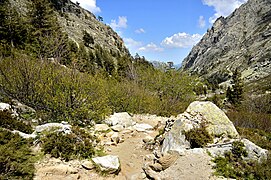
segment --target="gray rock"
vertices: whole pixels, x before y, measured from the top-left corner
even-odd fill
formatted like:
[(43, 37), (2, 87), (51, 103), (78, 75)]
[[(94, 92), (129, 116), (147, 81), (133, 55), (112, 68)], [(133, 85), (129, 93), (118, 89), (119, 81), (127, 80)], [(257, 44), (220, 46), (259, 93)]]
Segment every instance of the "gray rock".
[(248, 155), (249, 156), (245, 158), (255, 160), (261, 161), (267, 159), (268, 154), (268, 150), (263, 149), (256, 145), (250, 141), (246, 139), (245, 139), (240, 140), (244, 143), (246, 151), (247, 151)]
[(119, 171), (120, 169), (120, 164), (118, 156), (108, 155), (107, 156), (92, 158), (93, 162), (99, 167), (102, 172), (113, 173), (115, 173)]
[(180, 120), (176, 120), (173, 126), (169, 132), (165, 135), (165, 138), (162, 145), (161, 152), (164, 153), (170, 151), (170, 150), (180, 152), (178, 153), (183, 154), (185, 150), (186, 149), (190, 148), (190, 144), (187, 140), (186, 142), (185, 136), (186, 135), (182, 134), (184, 125), (184, 122)]
[(109, 117), (109, 118), (105, 120), (105, 123), (112, 126), (119, 125), (123, 126), (125, 128), (132, 126), (136, 124), (133, 120), (131, 116), (126, 112), (122, 112), (120, 113), (115, 113)]

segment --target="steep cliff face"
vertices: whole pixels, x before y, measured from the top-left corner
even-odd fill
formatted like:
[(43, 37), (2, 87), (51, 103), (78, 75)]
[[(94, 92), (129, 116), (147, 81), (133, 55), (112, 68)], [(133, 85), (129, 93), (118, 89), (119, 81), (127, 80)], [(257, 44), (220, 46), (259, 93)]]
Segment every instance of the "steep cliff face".
[(227, 80), (236, 68), (240, 70), (245, 81), (249, 82), (270, 76), (271, 72), (271, 0), (249, 0), (248, 2), (237, 9), (229, 16), (225, 18), (223, 17), (218, 18), (211, 29), (209, 29), (199, 43), (195, 46), (193, 48), (189, 55), (185, 58), (182, 64), (183, 69), (210, 79), (216, 79), (219, 83)]

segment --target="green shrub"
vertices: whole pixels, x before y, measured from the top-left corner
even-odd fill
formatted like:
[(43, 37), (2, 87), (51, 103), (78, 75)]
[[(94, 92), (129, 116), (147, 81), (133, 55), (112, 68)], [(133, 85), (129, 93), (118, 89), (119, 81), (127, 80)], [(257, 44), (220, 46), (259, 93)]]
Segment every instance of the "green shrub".
[(10, 112), (6, 111), (0, 111), (0, 127), (5, 128), (11, 130), (18, 130), (25, 133), (29, 133), (29, 134), (33, 132), (33, 130), (31, 126), (26, 124), (23, 122), (12, 117)]
[(73, 129), (73, 133), (69, 134), (65, 134), (62, 132), (51, 132), (47, 133), (44, 137), (41, 138), (42, 146), (42, 151), (46, 154), (50, 154), (52, 157), (59, 158), (59, 157), (67, 161), (73, 159), (77, 158), (82, 159), (91, 158), (94, 154), (95, 156), (96, 151), (93, 145), (93, 142), (97, 140), (83, 130), (76, 128), (77, 129)]
[(266, 161), (260, 162), (249, 160), (246, 161), (242, 158), (248, 155), (244, 148), (244, 144), (241, 142), (235, 141), (233, 145), (231, 152), (226, 152), (223, 157), (217, 157), (213, 160), (216, 164), (214, 167), (216, 170), (215, 174), (220, 176), (224, 176), (225, 178), (246, 179), (269, 179), (271, 176), (271, 159), (270, 154)]
[(30, 146), (30, 142), (25, 139), (21, 138), (18, 134), (12, 134), (11, 132), (4, 130), (0, 129), (0, 179), (33, 179), (35, 167), (34, 169), (34, 157), (32, 153), (31, 152)]
[(184, 132), (186, 139), (190, 144), (191, 148), (201, 148), (206, 146), (207, 144), (212, 142), (212, 136), (209, 134), (204, 126), (199, 127), (201, 128), (195, 128), (190, 130), (186, 132)]
[(269, 150), (271, 150), (271, 133), (261, 130), (257, 129), (247, 128), (243, 128), (237, 127), (237, 130), (241, 137), (248, 139), (262, 148)]

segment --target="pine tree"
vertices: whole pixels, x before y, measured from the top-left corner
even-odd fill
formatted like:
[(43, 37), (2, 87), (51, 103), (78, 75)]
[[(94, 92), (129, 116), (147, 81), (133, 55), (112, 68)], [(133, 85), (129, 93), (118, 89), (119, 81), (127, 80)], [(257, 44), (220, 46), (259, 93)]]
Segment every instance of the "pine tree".
[(21, 46), (25, 43), (27, 36), (27, 29), (25, 21), (25, 17), (23, 17), (17, 12), (16, 8), (11, 5), (10, 1), (6, 0), (0, 0), (0, 43), (5, 46), (9, 49), (15, 47), (17, 48)]
[(235, 105), (236, 105), (240, 104), (243, 98), (243, 82), (241, 78), (241, 74), (239, 70), (237, 69), (236, 69), (233, 74), (232, 78), (233, 82), (233, 84), (232, 88), (228, 87), (226, 95), (229, 101), (230, 102)]
[(58, 22), (57, 17), (52, 7), (52, 4), (47, 0), (31, 0), (32, 3), (29, 8), (30, 9), (29, 13), (31, 28), (31, 34), (32, 38), (30, 42), (30, 50), (35, 53), (38, 58), (43, 59), (53, 58), (60, 62), (64, 63), (68, 61), (64, 59), (69, 57), (68, 48), (68, 36), (62, 30)]

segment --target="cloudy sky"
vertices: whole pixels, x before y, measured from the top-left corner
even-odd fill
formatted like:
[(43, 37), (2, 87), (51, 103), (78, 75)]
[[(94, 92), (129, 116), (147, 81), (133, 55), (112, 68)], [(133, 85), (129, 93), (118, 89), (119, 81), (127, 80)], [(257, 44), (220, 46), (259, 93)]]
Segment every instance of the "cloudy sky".
[(188, 54), (191, 49), (201, 38), (208, 28), (210, 28), (215, 19), (221, 16), (225, 17), (248, 0), (71, 0), (75, 2), (79, 2), (81, 6), (92, 12), (97, 16), (103, 17), (105, 23), (111, 26), (124, 40), (132, 55), (138, 54), (151, 61), (156, 60), (165, 62), (172, 61), (176, 64), (180, 64), (182, 61)]

